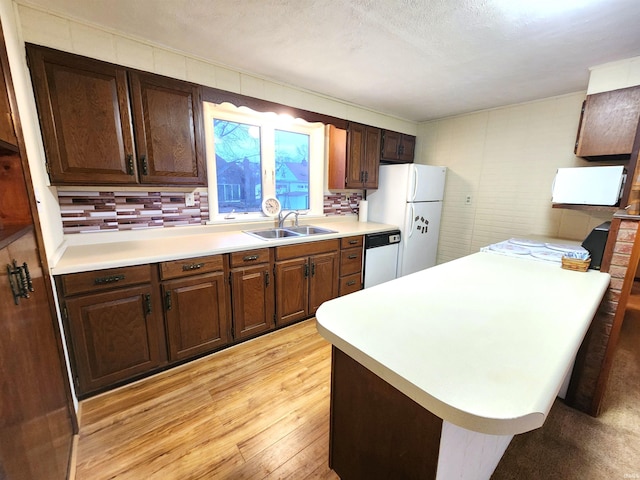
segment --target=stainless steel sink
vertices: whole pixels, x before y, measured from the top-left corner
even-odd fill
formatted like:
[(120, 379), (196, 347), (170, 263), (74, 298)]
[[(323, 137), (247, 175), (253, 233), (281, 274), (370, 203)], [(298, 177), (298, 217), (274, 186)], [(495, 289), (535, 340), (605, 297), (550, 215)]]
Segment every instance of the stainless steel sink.
[(273, 228), (271, 229), (258, 230), (248, 231), (243, 232), (262, 239), (275, 239), (289, 237), (298, 237), (303, 235), (283, 228)]
[(336, 231), (320, 227), (314, 226), (308, 225), (310, 226), (301, 226), (287, 227), (286, 229), (290, 231), (295, 232), (302, 235), (311, 235), (332, 233), (336, 233)]
[(297, 237), (314, 235), (332, 233), (336, 233), (335, 230), (309, 225), (310, 226), (295, 226), (283, 228), (276, 228), (244, 231), (243, 232), (264, 240), (276, 239), (290, 237)]

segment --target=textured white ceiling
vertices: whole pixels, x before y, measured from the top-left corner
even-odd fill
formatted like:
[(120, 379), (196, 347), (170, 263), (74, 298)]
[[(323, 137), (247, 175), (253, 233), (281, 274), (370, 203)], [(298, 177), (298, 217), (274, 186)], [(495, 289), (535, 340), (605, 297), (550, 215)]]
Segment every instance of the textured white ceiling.
[[(92, 23), (265, 78), (296, 86), (409, 120), (420, 121), (583, 90), (587, 87), (590, 66), (640, 55), (640, 0), (17, 0), (23, 3)], [(545, 4), (556, 9), (553, 13), (538, 13), (533, 8)]]

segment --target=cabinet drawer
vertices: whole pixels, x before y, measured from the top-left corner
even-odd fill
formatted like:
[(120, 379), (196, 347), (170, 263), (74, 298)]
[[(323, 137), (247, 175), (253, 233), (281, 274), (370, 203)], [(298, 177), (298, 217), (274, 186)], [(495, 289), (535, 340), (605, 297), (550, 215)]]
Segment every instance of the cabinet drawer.
[(353, 249), (347, 249), (341, 251), (340, 262), (340, 275), (343, 276), (353, 274), (362, 271), (362, 260), (363, 252), (362, 248), (355, 248)]
[(341, 239), (341, 248), (344, 249), (349, 248), (362, 247), (364, 243), (363, 239), (365, 238), (362, 236), (352, 236), (350, 237), (345, 237)]
[(151, 280), (151, 265), (141, 265), (139, 266), (126, 267), (70, 274), (62, 276), (62, 282), (65, 295), (68, 296), (86, 292), (94, 292), (131, 285), (143, 283), (149, 283)]
[(340, 278), (339, 289), (339, 297), (362, 289), (361, 274), (359, 273), (356, 273)]
[(338, 250), (340, 243), (338, 239), (311, 241), (306, 243), (277, 247), (275, 248), (276, 252), (276, 260), (283, 260), (317, 254), (321, 253), (325, 253)]
[(262, 263), (265, 263), (269, 261), (269, 248), (264, 248), (260, 249), (237, 252), (230, 254), (230, 264), (231, 268), (236, 267), (249, 266)]
[(161, 279), (166, 280), (166, 279), (182, 277), (197, 274), (206, 273), (223, 270), (223, 255), (215, 255), (213, 256), (199, 257), (160, 263), (160, 271)]

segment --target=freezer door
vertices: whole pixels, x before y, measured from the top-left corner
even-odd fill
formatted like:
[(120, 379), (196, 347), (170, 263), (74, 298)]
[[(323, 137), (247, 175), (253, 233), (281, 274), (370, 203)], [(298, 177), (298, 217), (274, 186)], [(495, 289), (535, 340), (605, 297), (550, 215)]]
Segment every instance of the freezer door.
[(409, 164), (409, 178), (407, 184), (407, 202), (439, 201), (443, 199), (445, 183), (446, 167), (433, 166), (413, 164)]
[(407, 204), (401, 247), (400, 258), (398, 266), (398, 277), (406, 275), (434, 266), (436, 262), (437, 249), (442, 206), (442, 202), (421, 202)]

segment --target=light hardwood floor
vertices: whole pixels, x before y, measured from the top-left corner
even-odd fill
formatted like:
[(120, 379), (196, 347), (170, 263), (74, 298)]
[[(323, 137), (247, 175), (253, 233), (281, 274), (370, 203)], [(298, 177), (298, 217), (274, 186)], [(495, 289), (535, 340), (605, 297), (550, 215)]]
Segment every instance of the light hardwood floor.
[(81, 402), (80, 431), (77, 453), (76, 479), (236, 479), (339, 479), (328, 467), (330, 362), (330, 346), (316, 331), (314, 318), (96, 397)]

